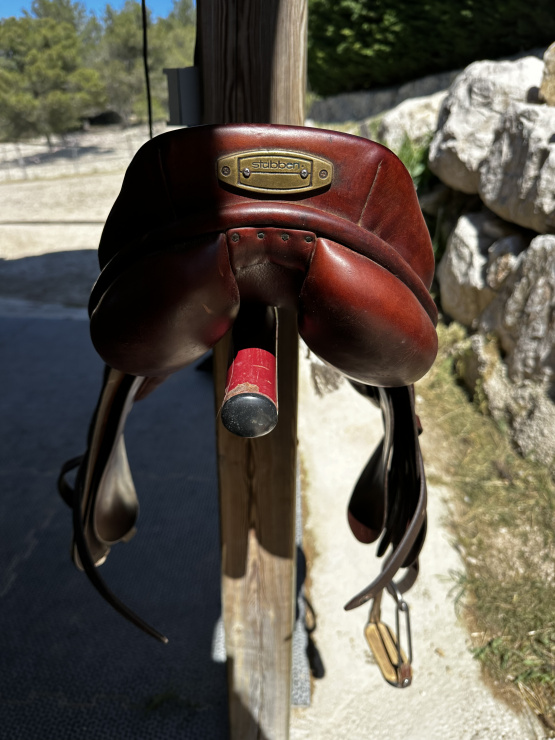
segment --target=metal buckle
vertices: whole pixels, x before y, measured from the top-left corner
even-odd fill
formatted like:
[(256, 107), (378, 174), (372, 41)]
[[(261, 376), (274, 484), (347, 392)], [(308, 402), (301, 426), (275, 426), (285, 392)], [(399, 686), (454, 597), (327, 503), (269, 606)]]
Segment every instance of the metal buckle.
[[(411, 685), (412, 679), (412, 642), (409, 606), (403, 598), (397, 586), (393, 582), (387, 585), (387, 590), (396, 602), (396, 633), (394, 634), (390, 627), (381, 621), (381, 603), (382, 591), (375, 599), (370, 612), (369, 621), (365, 628), (365, 637), (385, 680), (391, 685), (397, 688), (405, 688)], [(406, 633), (408, 656), (401, 647), (400, 632), (401, 613), (405, 614), (406, 626)]]

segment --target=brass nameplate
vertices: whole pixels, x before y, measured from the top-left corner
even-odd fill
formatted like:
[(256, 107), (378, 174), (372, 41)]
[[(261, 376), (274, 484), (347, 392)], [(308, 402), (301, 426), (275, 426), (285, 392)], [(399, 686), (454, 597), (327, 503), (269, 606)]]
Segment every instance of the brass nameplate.
[(217, 162), (217, 177), (223, 182), (235, 187), (261, 193), (275, 194), (290, 194), (313, 190), (330, 185), (333, 177), (333, 164), (327, 160), (300, 152), (258, 150), (254, 151), (242, 152), (219, 158)]

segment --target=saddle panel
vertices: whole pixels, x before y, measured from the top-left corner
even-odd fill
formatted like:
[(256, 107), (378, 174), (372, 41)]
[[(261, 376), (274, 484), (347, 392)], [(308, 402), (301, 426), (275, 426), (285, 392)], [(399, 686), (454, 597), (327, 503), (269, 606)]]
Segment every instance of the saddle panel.
[(437, 352), (437, 336), (433, 323), (411, 291), (381, 266), (341, 245), (325, 239), (318, 239), (300, 297), (299, 312), (299, 333), (313, 352), (348, 377), (366, 384), (378, 386), (398, 386), (410, 384), (424, 375), (432, 364)]
[(299, 334), (314, 353), (352, 379), (376, 386), (406, 386), (421, 377), (431, 365), (437, 352), (437, 337), (433, 323), (412, 292), (386, 270), (369, 259), (329, 240), (317, 238), (310, 232), (261, 228), (239, 229), (146, 256), (136, 261), (116, 279), (104, 294), (91, 316), (91, 336), (97, 351), (109, 366), (134, 375), (157, 376), (173, 373), (197, 359), (220, 340), (232, 324), (241, 301), (298, 309)]
[(184, 245), (174, 245), (171, 249), (147, 256), (135, 262), (116, 279), (105, 292), (91, 316), (90, 327), (92, 341), (98, 353), (109, 366), (132, 375), (152, 377), (165, 376), (177, 371), (199, 358), (215, 345), (230, 328), (239, 308), (239, 292), (231, 269), (224, 235), (211, 235)]

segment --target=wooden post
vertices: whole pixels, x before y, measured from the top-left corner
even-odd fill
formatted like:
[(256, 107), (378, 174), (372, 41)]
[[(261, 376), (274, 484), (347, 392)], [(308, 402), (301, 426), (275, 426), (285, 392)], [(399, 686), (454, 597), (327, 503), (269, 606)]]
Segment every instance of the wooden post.
[[(295, 601), (295, 524), (298, 346), (296, 316), (291, 312), (279, 311), (278, 362), (279, 421), (275, 430), (265, 437), (250, 440), (234, 437), (218, 422), (217, 429), (222, 552), (222, 600), (228, 667), (230, 730), (232, 740), (288, 740), (291, 687), (291, 651)], [(197, 63), (201, 68), (205, 123), (259, 122), (303, 125), (306, 71), (307, 0), (198, 0), (198, 32)], [(222, 401), (228, 354), (228, 342), (224, 340), (215, 349), (215, 384), (217, 409)]]

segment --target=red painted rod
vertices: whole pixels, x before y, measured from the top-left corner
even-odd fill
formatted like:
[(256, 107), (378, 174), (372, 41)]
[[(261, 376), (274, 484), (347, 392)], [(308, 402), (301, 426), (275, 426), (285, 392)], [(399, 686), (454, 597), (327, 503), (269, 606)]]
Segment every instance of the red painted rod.
[(254, 304), (249, 304), (241, 308), (233, 328), (232, 344), (224, 398), (220, 413), (222, 422), (228, 431), (240, 437), (252, 438), (266, 435), (275, 428), (278, 420), (277, 375), (277, 317), (275, 308)]

